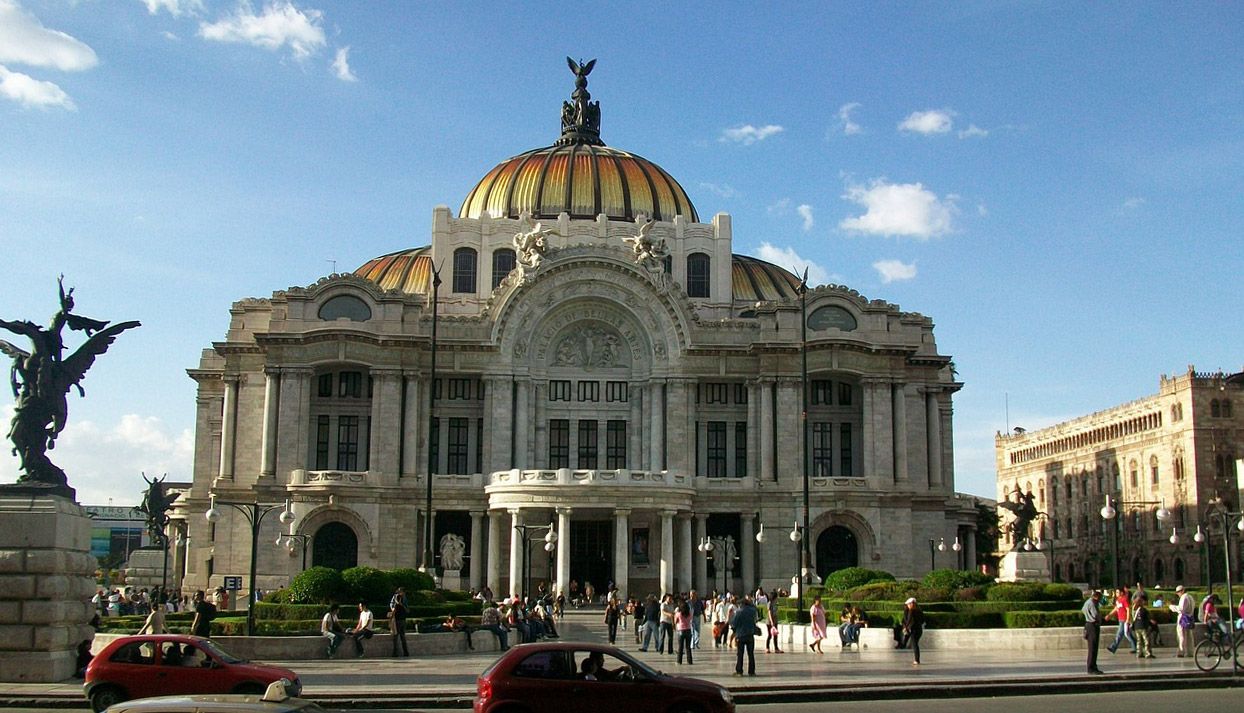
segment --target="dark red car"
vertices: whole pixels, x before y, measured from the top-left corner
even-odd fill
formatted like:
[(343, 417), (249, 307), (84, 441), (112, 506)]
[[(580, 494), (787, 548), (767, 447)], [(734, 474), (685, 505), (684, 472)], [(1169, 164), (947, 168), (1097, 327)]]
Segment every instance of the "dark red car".
[(295, 672), (281, 667), (249, 663), (226, 652), (209, 639), (185, 635), (126, 636), (111, 642), (93, 658), (86, 671), (84, 689), (94, 711), (101, 711), (113, 704), (131, 699), (184, 694), (241, 693), (262, 694), (271, 683), (283, 678), (289, 681), (288, 694), (296, 697), (301, 691), (301, 684)]
[(660, 673), (613, 646), (568, 642), (530, 644), (512, 647), (478, 677), (474, 713), (540, 713), (573, 709), (603, 713), (732, 713), (735, 709), (730, 692), (719, 684)]

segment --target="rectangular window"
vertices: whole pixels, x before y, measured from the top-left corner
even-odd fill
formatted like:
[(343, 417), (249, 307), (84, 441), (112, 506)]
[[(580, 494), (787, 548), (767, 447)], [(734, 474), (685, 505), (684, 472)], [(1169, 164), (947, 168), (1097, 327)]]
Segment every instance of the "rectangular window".
[(840, 425), (840, 441), (839, 448), (841, 469), (839, 473), (843, 476), (849, 476), (853, 473), (852, 431), (852, 425), (849, 423), (844, 423)]
[[(316, 452), (315, 469), (320, 470), (324, 470), (328, 468), (329, 458), (330, 436), (330, 417), (327, 415), (321, 415), (317, 417), (316, 432)], [(329, 375), (329, 393), (331, 396), (331, 375)]]
[(438, 378), (434, 380), (433, 385), (433, 399), (438, 400), (442, 399), (443, 390), (442, 389), (442, 381), (444, 380)]
[(447, 457), (447, 474), (468, 474), (469, 423), (469, 418), (451, 417), (449, 423)]
[(598, 422), (593, 420), (579, 420), (578, 424), (577, 469), (598, 469)]
[(330, 398), (333, 394), (333, 373), (323, 374), (318, 377), (318, 383), (317, 396), (321, 398)]
[(449, 394), (448, 398), (452, 400), (469, 400), (474, 398), (474, 393), (473, 384), (476, 380), (469, 378), (451, 378), (449, 381)]
[(337, 396), (347, 398), (361, 398), (362, 394), (362, 373), (355, 371), (344, 371), (339, 373), (339, 392)]
[(580, 381), (577, 383), (578, 391), (578, 400), (581, 402), (599, 402), (599, 382), (595, 381)]
[(735, 442), (734, 446), (735, 458), (735, 477), (747, 477), (748, 472), (747, 467), (747, 422), (735, 422)]
[(701, 389), (704, 394), (704, 402), (708, 404), (727, 404), (729, 395), (728, 384), (722, 383), (707, 383), (701, 385)]
[(476, 471), (480, 472), (484, 472), (483, 457), (483, 449), (484, 431), (483, 420), (481, 417), (477, 422), (475, 445), (475, 457)]
[(812, 427), (812, 475), (820, 477), (827, 477), (831, 475), (831, 444), (832, 424), (825, 422), (813, 422)]
[(706, 451), (707, 461), (706, 476), (711, 477), (726, 477), (727, 473), (726, 464), (726, 451), (727, 447), (726, 430), (726, 421), (712, 421), (707, 423), (707, 446)]
[(359, 416), (338, 416), (337, 470), (350, 471), (356, 471), (358, 467), (359, 441)]
[(848, 406), (852, 404), (852, 387), (850, 383), (842, 382), (838, 382), (838, 405), (843, 406)]
[(610, 402), (627, 402), (629, 397), (629, 383), (621, 381), (610, 381), (606, 383), (606, 400)]
[(811, 401), (812, 405), (831, 405), (832, 388), (833, 382), (824, 380), (815, 380), (811, 382)]
[(434, 470), (439, 469), (440, 465), (439, 456), (439, 435), (440, 421), (439, 417), (432, 417), (429, 429), (429, 457)]
[(549, 424), (549, 469), (569, 468), (569, 419), (550, 419)]
[(1159, 469), (1156, 463), (1151, 465), (1151, 485), (1159, 485)]
[(549, 383), (549, 401), (571, 401), (571, 382), (568, 380), (551, 380)]
[(734, 384), (734, 403), (740, 405), (746, 405), (748, 402), (748, 392), (747, 385), (743, 383)]
[(627, 467), (626, 457), (627, 449), (627, 422), (623, 420), (608, 420), (607, 425), (607, 440), (606, 469), (622, 469)]

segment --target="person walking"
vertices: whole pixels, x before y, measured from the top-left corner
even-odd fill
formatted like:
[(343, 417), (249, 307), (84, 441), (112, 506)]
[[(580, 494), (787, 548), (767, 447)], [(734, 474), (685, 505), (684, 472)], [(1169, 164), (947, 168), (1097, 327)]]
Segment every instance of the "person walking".
[(210, 638), (211, 623), (216, 614), (216, 608), (212, 603), (207, 601), (202, 590), (195, 592), (193, 606), (194, 614), (191, 629), (193, 635), (205, 638)]
[(715, 648), (719, 648), (724, 645), (728, 637), (729, 623), (733, 613), (732, 608), (725, 594), (721, 594), (718, 598), (713, 607), (713, 624), (714, 644)]
[(1195, 614), (1196, 604), (1191, 595), (1185, 589), (1184, 585), (1178, 585), (1175, 591), (1178, 596), (1177, 603), (1169, 605), (1170, 610), (1177, 615), (1176, 630), (1178, 646), (1177, 657), (1186, 657), (1190, 655), (1191, 633), (1195, 623)]
[(749, 597), (744, 597), (741, 605), (734, 613), (729, 624), (736, 643), (736, 657), (735, 676), (743, 676), (743, 664), (745, 653), (748, 661), (747, 672), (749, 676), (755, 676), (755, 643), (757, 612)]
[(344, 630), (340, 623), (338, 612), (339, 606), (336, 604), (331, 604), (327, 612), (322, 619), (321, 626), (321, 635), (329, 639), (326, 650), (328, 659), (333, 657), (345, 634)]
[(692, 589), (689, 594), (689, 603), (692, 613), (692, 626), (691, 630), (692, 644), (692, 648), (698, 649), (700, 644), (701, 630), (704, 619), (705, 609), (704, 601), (702, 597), (698, 595), (696, 590)]
[(364, 648), (363, 641), (371, 638), (374, 634), (372, 627), (375, 617), (365, 602), (358, 602), (359, 617), (355, 627), (354, 627), (347, 632), (354, 641), (356, 649), (356, 657), (361, 658), (364, 656)]
[(1149, 611), (1146, 605), (1146, 598), (1144, 594), (1139, 594), (1132, 598), (1131, 605), (1131, 629), (1136, 640), (1138, 658), (1154, 658), (1150, 643), (1149, 628), (1151, 624), (1151, 619)]
[(408, 657), (409, 653), (406, 635), (406, 621), (408, 611), (406, 601), (405, 591), (403, 587), (399, 587), (395, 592), (390, 601), (389, 620), (392, 637), (392, 656), (397, 658), (400, 644), (401, 657)]
[(919, 642), (922, 635), (925, 622), (924, 614), (915, 597), (909, 597), (905, 602), (905, 608), (903, 616), (903, 623), (904, 635), (912, 649), (914, 656), (913, 665), (918, 667), (921, 663)]
[(1137, 642), (1132, 629), (1132, 619), (1130, 607), (1130, 597), (1126, 587), (1121, 587), (1116, 590), (1113, 608), (1106, 618), (1114, 618), (1118, 623), (1114, 640), (1107, 648), (1110, 653), (1114, 654), (1123, 640), (1129, 641), (1133, 655), (1137, 652)]
[(675, 607), (672, 594), (666, 593), (660, 607), (660, 638), (658, 642), (658, 652), (663, 652), (674, 655), (674, 619)]
[(609, 599), (606, 604), (604, 620), (607, 626), (608, 634), (608, 641), (610, 645), (616, 644), (617, 631), (621, 615), (617, 599)]
[(674, 618), (674, 628), (678, 635), (677, 663), (681, 666), (685, 650), (688, 665), (693, 665), (692, 648), (692, 629), (693, 617), (691, 606), (685, 601), (679, 601), (676, 607)]
[(168, 633), (165, 624), (165, 609), (161, 606), (156, 606), (151, 609), (142, 627), (138, 630), (137, 635), (148, 634), (163, 634)]
[(809, 646), (809, 649), (819, 654), (824, 654), (821, 645), (821, 641), (826, 638), (826, 629), (827, 625), (825, 611), (822, 604), (820, 596), (815, 596), (809, 611), (811, 623), (811, 630), (813, 641)]
[(643, 641), (639, 650), (645, 652), (649, 650), (651, 641), (655, 638), (659, 648), (660, 640), (659, 628), (660, 620), (660, 605), (655, 596), (650, 594), (642, 608), (643, 614)]
[(1099, 675), (1103, 673), (1097, 666), (1098, 651), (1100, 639), (1100, 633), (1103, 617), (1100, 608), (1100, 602), (1102, 594), (1100, 590), (1094, 590), (1082, 607), (1085, 625), (1085, 633), (1084, 637), (1087, 643), (1087, 673), (1091, 675)]
[(783, 653), (780, 647), (780, 642), (778, 622), (778, 602), (775, 590), (769, 597), (766, 608), (766, 652), (770, 651), (770, 643), (772, 641), (773, 653)]

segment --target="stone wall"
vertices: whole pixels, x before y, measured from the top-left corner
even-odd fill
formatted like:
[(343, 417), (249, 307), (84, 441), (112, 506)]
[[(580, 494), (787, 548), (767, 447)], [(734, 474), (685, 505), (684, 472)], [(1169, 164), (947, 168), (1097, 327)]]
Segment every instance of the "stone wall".
[(11, 486), (0, 491), (0, 682), (52, 682), (70, 678), (75, 670), (77, 644), (94, 636), (89, 622), (93, 614), (90, 598), (94, 591), (93, 574), (97, 563), (90, 553), (90, 520), (83, 508), (64, 497), (27, 493), (25, 488)]

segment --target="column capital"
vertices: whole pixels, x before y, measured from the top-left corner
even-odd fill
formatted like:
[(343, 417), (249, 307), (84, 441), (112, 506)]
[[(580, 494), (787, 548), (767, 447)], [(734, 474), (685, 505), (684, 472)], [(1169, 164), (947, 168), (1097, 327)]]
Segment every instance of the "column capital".
[[(226, 373), (221, 376), (221, 378), (227, 385), (231, 384), (235, 385), (243, 379), (242, 375), (237, 373)], [(269, 369), (265, 368), (265, 373), (269, 373)]]
[(369, 375), (382, 378), (396, 378), (403, 375), (403, 370), (399, 368), (379, 367), (369, 367)]
[(689, 511), (678, 511), (675, 516), (680, 520), (690, 521), (694, 515)]
[(659, 511), (662, 518), (668, 518), (672, 519), (678, 512), (674, 510), (668, 510), (664, 509)]
[[(266, 376), (273, 377), (278, 377), (285, 370), (281, 367), (275, 366), (266, 366), (263, 368), (263, 372)], [(236, 375), (231, 375), (227, 374), (222, 376), (222, 378), (227, 380), (231, 377), (236, 378)]]
[(280, 373), (300, 377), (308, 377), (314, 374), (314, 368), (310, 366), (284, 366), (279, 368)]
[(699, 521), (705, 521), (709, 518), (709, 513), (699, 512), (694, 513), (694, 518)]
[(507, 508), (506, 511), (509, 514), (516, 517), (522, 514), (523, 510), (520, 508), (514, 507), (516, 508)]
[(615, 509), (615, 517), (626, 517), (630, 515), (632, 511), (629, 509)]
[(472, 518), (482, 518), (484, 515), (488, 514), (487, 511), (479, 510), (470, 510), (469, 513)]
[(573, 512), (573, 508), (567, 507), (559, 506), (554, 509), (558, 515), (565, 515), (569, 516)]
[(423, 373), (421, 369), (415, 368), (405, 368), (400, 371), (404, 377), (414, 379), (419, 379), (423, 377)]

